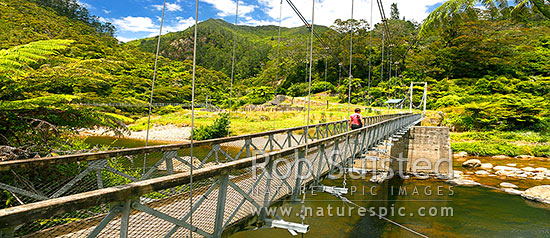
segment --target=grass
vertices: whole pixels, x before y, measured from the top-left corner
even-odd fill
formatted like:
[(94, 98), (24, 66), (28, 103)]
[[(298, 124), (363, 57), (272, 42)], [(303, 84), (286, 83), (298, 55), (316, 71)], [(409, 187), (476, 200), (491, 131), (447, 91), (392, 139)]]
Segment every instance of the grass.
[[(279, 111), (231, 111), (230, 126), (231, 135), (242, 135), (278, 129), (305, 126), (307, 118), (307, 110), (301, 111), (289, 111), (285, 112)], [(310, 124), (314, 124), (348, 119), (348, 105), (331, 102), (327, 109), (326, 102), (326, 98), (330, 101), (336, 101), (338, 97), (326, 97), (317, 95), (312, 97), (310, 116)], [(159, 126), (172, 124), (181, 127), (187, 127), (191, 125), (191, 114), (190, 110), (181, 109), (175, 112), (162, 115), (152, 115), (150, 123), (154, 126)], [(195, 127), (212, 124), (218, 113), (195, 110)], [(133, 124), (129, 125), (130, 130), (135, 131), (147, 130), (147, 116), (136, 120)], [(292, 107), (303, 107), (307, 108), (307, 98), (303, 97), (297, 97), (293, 100), (289, 99), (284, 103), (289, 105), (293, 101)], [(382, 112), (362, 112), (362, 116), (370, 116), (379, 114), (396, 113), (404, 110), (391, 110), (378, 108)], [(363, 108), (365, 106), (355, 105), (350, 105), (351, 114), (356, 107)]]
[(550, 135), (544, 133), (529, 131), (486, 131), (482, 132), (473, 132), (451, 133), (452, 151), (465, 151), (473, 155), (485, 156), (498, 155), (518, 156), (519, 155), (530, 155), (540, 157), (550, 157)]

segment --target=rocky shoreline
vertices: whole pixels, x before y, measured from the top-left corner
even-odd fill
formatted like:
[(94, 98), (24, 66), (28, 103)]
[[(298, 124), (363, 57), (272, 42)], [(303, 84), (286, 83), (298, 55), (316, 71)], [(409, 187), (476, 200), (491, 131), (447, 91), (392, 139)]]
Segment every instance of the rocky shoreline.
[[(529, 159), (535, 159), (534, 157), (525, 155), (514, 158), (506, 156), (494, 156), (487, 160), (498, 161), (499, 165), (487, 162), (483, 163), (480, 159), (467, 159), (467, 152), (459, 152), (454, 156), (458, 161), (462, 162), (461, 166), (464, 171), (455, 169), (452, 179), (447, 180), (448, 183), (457, 186), (481, 186), (496, 189), (514, 195), (519, 195), (529, 200), (543, 203), (550, 204), (550, 169), (539, 166), (529, 166), (536, 164)], [(499, 184), (494, 186), (483, 183), (490, 180)], [(521, 187), (531, 186), (523, 191)], [(517, 183), (522, 183), (519, 187)]]

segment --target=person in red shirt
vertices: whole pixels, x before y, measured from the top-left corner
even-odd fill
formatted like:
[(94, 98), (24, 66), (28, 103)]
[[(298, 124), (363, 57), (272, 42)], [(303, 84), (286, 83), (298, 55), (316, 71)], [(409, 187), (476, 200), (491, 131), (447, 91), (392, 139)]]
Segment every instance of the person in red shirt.
[(361, 114), (361, 110), (358, 108), (356, 108), (355, 111), (355, 113), (350, 116), (350, 128), (353, 130), (358, 129), (362, 127), (363, 127), (363, 120)]

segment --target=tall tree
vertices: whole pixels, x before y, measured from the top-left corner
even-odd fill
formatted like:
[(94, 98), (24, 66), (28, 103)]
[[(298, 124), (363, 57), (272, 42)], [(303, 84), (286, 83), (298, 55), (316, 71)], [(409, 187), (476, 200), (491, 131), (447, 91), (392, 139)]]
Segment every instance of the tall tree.
[(399, 20), (400, 16), (400, 13), (398, 9), (397, 3), (392, 3), (391, 8), (391, 19), (398, 20)]
[[(420, 31), (420, 36), (424, 36), (436, 28), (449, 23), (455, 23), (465, 17), (463, 16), (468, 16), (476, 18), (478, 16), (476, 8), (476, 5), (480, 4), (488, 10), (492, 12), (508, 8), (509, 4), (508, 0), (448, 0), (432, 12), (426, 19)], [(516, 5), (513, 10), (514, 11), (528, 7), (536, 9), (544, 16), (550, 19), (550, 0), (515, 0)]]

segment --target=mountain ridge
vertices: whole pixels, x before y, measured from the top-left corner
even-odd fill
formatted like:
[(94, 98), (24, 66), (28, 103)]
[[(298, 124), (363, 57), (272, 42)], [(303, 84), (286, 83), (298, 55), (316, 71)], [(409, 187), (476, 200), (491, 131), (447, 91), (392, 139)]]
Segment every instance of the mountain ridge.
[[(211, 18), (198, 24), (197, 55), (197, 64), (207, 68), (223, 72), (227, 75), (231, 75), (231, 62), (233, 51), (234, 32), (237, 31), (237, 38), (235, 70), (237, 79), (245, 79), (258, 76), (262, 71), (264, 66), (270, 59), (277, 44), (278, 32), (279, 27), (271, 25), (263, 26), (234, 25), (221, 19), (215, 19)], [(163, 56), (173, 60), (188, 60), (192, 58), (193, 39), (194, 27), (191, 27), (183, 31), (168, 33), (161, 36), (160, 53)], [(305, 26), (291, 28), (281, 27), (281, 42), (287, 42), (290, 40), (296, 39), (300, 40), (305, 39), (309, 36), (309, 31)], [(157, 37), (152, 37), (132, 41), (125, 44), (139, 47), (143, 52), (155, 53), (157, 42)], [(324, 26), (316, 26), (316, 32), (321, 34), (331, 29)]]

